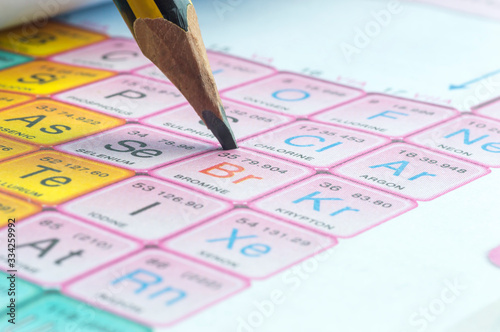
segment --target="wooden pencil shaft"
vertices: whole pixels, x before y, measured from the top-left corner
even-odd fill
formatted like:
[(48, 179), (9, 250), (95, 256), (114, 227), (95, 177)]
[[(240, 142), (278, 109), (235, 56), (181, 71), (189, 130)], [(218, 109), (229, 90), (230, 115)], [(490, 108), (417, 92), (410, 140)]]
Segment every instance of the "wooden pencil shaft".
[(129, 28), (135, 37), (135, 33), (133, 27), (135, 20), (139, 18), (158, 18), (162, 17), (167, 20), (175, 24), (186, 31), (188, 30), (187, 7), (192, 4), (190, 0), (113, 0), (123, 17)]
[(194, 7), (189, 0), (114, 0), (143, 53), (148, 58), (161, 70), (180, 91), (219, 141), (224, 149), (233, 149), (237, 147), (233, 134), (228, 123), (209, 63)]
[[(190, 22), (190, 28), (188, 32), (181, 29), (176, 25), (163, 19), (136, 19), (134, 26), (138, 44), (145, 55), (164, 73), (186, 98), (201, 117), (204, 110), (211, 110), (219, 113), (221, 104), (218, 92), (210, 67), (197, 22), (194, 7), (190, 6), (188, 10), (188, 22)], [(158, 36), (169, 36), (165, 39)]]

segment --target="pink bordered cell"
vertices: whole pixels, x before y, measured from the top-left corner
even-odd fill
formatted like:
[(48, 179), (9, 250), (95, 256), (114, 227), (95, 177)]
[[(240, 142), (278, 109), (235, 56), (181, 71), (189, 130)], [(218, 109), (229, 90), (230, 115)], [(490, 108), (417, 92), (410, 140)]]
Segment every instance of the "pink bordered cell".
[(272, 191), (302, 179), (312, 174), (312, 170), (308, 168), (246, 150), (240, 149), (233, 151), (218, 151), (212, 152), (167, 166), (158, 169), (152, 172), (154, 176), (181, 184), (202, 192), (234, 202), (244, 203)]
[(491, 262), (497, 266), (500, 267), (500, 246), (490, 251), (488, 257)]
[(500, 120), (500, 98), (493, 101), (487, 103), (478, 107), (479, 108), (473, 110), (477, 114), (485, 116), (496, 120)]
[[(237, 140), (241, 140), (295, 120), (291, 117), (272, 113), (246, 106), (233, 102), (223, 100), (225, 111), (229, 122)], [(217, 143), (216, 139), (190, 105), (186, 105), (179, 108), (161, 113), (143, 120), (142, 123), (147, 125), (200, 139), (212, 143)]]
[[(219, 90), (224, 90), (268, 76), (276, 72), (273, 68), (249, 61), (231, 56), (208, 51), (207, 53), (211, 68)], [(171, 83), (169, 79), (154, 65), (152, 65), (139, 69), (135, 73), (139, 75), (158, 80), (169, 83)]]
[(215, 149), (215, 146), (197, 141), (159, 130), (136, 124), (132, 124), (119, 127), (115, 129), (96, 135), (76, 141), (61, 145), (56, 147), (56, 149), (62, 151), (129, 169), (137, 171), (146, 172), (159, 166), (193, 156), (200, 153)]
[(268, 154), (317, 168), (327, 168), (391, 142), (386, 138), (344, 128), (307, 121), (299, 121), (294, 123), (252, 138), (241, 143), (240, 145), (250, 149)]
[[(136, 243), (82, 222), (55, 212), (44, 212), (31, 217), (16, 225), (16, 252), (20, 258), (15, 266), (20, 277), (48, 287), (53, 286), (58, 286), (80, 275), (126, 255), (139, 249), (139, 245)], [(0, 268), (4, 270), (12, 269), (7, 264), (6, 254), (0, 253)], [(2, 238), (7, 239), (7, 227), (0, 231)]]
[(86, 276), (64, 288), (63, 293), (102, 309), (109, 311), (145, 325), (155, 327), (171, 326), (179, 321), (237, 293), (248, 286), (248, 282), (170, 253), (157, 250), (145, 250), (97, 272)]
[(183, 234), (168, 241), (163, 245), (167, 248), (196, 259), (252, 279), (263, 279), (271, 276), (284, 269), (335, 245), (335, 239), (312, 232), (255, 212), (245, 209), (232, 212)]
[(60, 54), (52, 57), (50, 60), (72, 65), (84, 66), (93, 68), (117, 71), (130, 71), (147, 65), (151, 63), (142, 53), (134, 39), (109, 39), (102, 42), (89, 46)]
[(275, 69), (264, 65), (220, 53), (212, 52), (207, 53), (211, 68), (218, 87), (220, 90), (224, 90), (268, 76), (276, 72)]
[(102, 81), (62, 93), (55, 96), (55, 99), (129, 120), (135, 120), (182, 104), (187, 102), (178, 90), (172, 85), (162, 83), (131, 75), (119, 75), (110, 79)]
[(230, 209), (231, 205), (219, 200), (161, 180), (146, 176), (138, 176), (71, 201), (59, 208), (64, 212), (140, 241), (153, 243), (179, 232)]
[(355, 181), (413, 199), (423, 201), (431, 200), (470, 182), (489, 173), (489, 169), (475, 164), (441, 154), (419, 147), (403, 143), (396, 143), (381, 148), (373, 152), (336, 167), (332, 171), (336, 174), (347, 177)]
[(162, 82), (170, 84), (172, 84), (170, 80), (164, 75), (156, 65), (152, 64), (151, 64), (132, 72), (136, 75), (144, 77), (149, 79), (153, 79)]
[(223, 97), (268, 110), (295, 116), (306, 116), (346, 102), (354, 99), (365, 94), (360, 90), (339, 85), (333, 83), (312, 78), (290, 73), (279, 73), (270, 77), (223, 93)]
[(500, 167), (500, 122), (472, 115), (464, 115), (417, 134), (408, 138), (407, 141), (430, 149), (452, 155), (456, 157), (491, 167)]
[(351, 103), (323, 112), (312, 117), (314, 120), (326, 123), (340, 125), (355, 129), (366, 131), (392, 138), (402, 138), (452, 117), (458, 115), (458, 111), (445, 107), (379, 94), (369, 94), (362, 98)]
[(355, 236), (416, 207), (416, 202), (389, 194), (331, 175), (319, 175), (259, 200), (252, 204), (253, 208), (287, 221), (303, 226), (328, 235), (343, 238), (349, 238)]

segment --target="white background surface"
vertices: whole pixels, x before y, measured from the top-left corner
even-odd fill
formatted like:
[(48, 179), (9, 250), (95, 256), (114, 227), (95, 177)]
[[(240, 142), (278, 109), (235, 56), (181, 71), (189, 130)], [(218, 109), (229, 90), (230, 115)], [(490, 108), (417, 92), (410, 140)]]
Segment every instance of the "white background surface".
[[(500, 244), (500, 172), (497, 168), (489, 175), (430, 202), (422, 202), (418, 208), (352, 239), (343, 240), (317, 268), (310, 261), (310, 273), (305, 272), (298, 286), (290, 278), (300, 278), (292, 270), (260, 282), (254, 282), (250, 289), (175, 326), (171, 331), (330, 331), (351, 332), (372, 331), (395, 332), (430, 331), (457, 331), (456, 325), (467, 319), (469, 325), (459, 332), (479, 332), (500, 331), (500, 309), (485, 308), (500, 299), (500, 270), (487, 261), (487, 252)], [(211, 1), (194, 0), (207, 47), (223, 49), (232, 54), (268, 63), (280, 69), (310, 74), (319, 70), (321, 78), (349, 84), (370, 91), (384, 91), (408, 97), (454, 105), (461, 108), (500, 96), (500, 73), (471, 84), (463, 89), (450, 90), (449, 85), (460, 85), (500, 69), (500, 21), (489, 19), (413, 2), (402, 3), (403, 11), (391, 17), (391, 22), (385, 26), (348, 62), (341, 49), (345, 42), (353, 45), (357, 32), (376, 22), (372, 12), (386, 9), (389, 2), (354, 0), (231, 0)], [(131, 36), (112, 4), (65, 16), (65, 20), (116, 35)], [(456, 279), (464, 287), (425, 328), (413, 321), (411, 316), (437, 302)], [(269, 301), (274, 289), (285, 293), (285, 301), (274, 308), (274, 312), (260, 322), (256, 318), (253, 329), (241, 328), (241, 320), (245, 321), (258, 310), (254, 302)], [(492, 323), (478, 328), (472, 315)], [(217, 11), (213, 4), (225, 5), (226, 12)]]

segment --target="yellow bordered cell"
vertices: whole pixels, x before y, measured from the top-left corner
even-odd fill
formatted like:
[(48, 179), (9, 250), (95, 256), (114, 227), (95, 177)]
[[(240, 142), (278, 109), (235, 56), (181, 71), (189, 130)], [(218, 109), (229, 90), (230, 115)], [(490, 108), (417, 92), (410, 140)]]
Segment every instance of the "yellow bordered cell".
[(32, 102), (0, 112), (0, 135), (44, 146), (52, 146), (119, 126), (125, 123), (125, 120), (116, 118), (110, 116), (52, 100), (45, 99)]
[(8, 159), (27, 153), (32, 152), (38, 149), (38, 147), (23, 143), (12, 140), (4, 137), (0, 137), (0, 161)]
[(93, 43), (106, 39), (106, 36), (98, 33), (81, 29), (63, 24), (51, 22), (40, 28), (25, 25), (0, 32), (0, 48), (7, 50), (32, 56), (43, 57), (70, 50)]
[(35, 204), (29, 203), (17, 198), (1, 193), (0, 194), (0, 228), (6, 226), (9, 220), (12, 219), (16, 222), (29, 216), (41, 211), (41, 207)]
[(0, 109), (2, 109), (17, 105), (34, 99), (34, 97), (32, 96), (14, 93), (2, 91), (0, 91)]
[(0, 89), (17, 92), (21, 92), (38, 95), (48, 95), (90, 83), (115, 75), (115, 73), (107, 71), (73, 66), (46, 61), (34, 61), (0, 71)]
[(117, 167), (54, 151), (41, 151), (0, 163), (0, 190), (47, 205), (57, 205), (71, 199), (121, 180), (133, 176), (134, 172)]

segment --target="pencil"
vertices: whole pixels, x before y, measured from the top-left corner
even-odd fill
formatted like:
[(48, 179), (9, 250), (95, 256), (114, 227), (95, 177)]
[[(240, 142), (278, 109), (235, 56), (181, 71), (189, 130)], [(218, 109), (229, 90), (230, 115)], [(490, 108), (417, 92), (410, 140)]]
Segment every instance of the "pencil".
[(235, 149), (237, 145), (224, 110), (208, 60), (206, 52), (194, 7), (190, 0), (113, 0), (128, 26), (144, 55), (148, 58), (162, 71), (184, 96), (217, 139), (224, 150)]

